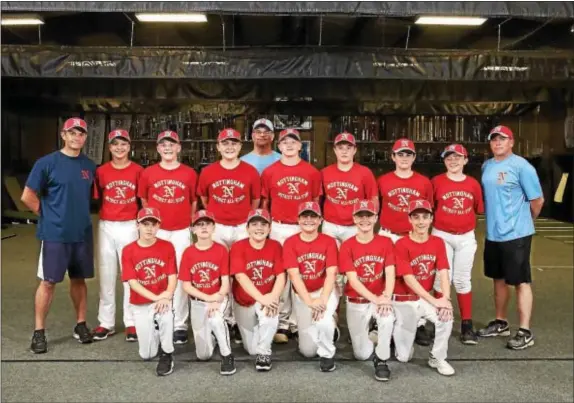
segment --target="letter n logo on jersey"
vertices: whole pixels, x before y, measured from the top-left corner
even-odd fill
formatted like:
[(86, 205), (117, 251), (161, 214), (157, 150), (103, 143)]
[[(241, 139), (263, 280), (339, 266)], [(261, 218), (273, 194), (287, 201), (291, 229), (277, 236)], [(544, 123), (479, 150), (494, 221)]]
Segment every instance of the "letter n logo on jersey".
[(305, 267), (304, 272), (305, 273), (316, 273), (316, 261), (304, 261), (303, 263)]
[(337, 193), (336, 199), (347, 200), (348, 194), (348, 189), (346, 188), (341, 188), (337, 187), (336, 189)]
[(151, 265), (153, 266), (145, 266), (143, 269), (146, 275), (145, 280), (146, 280), (157, 277), (156, 276), (155, 265)]
[(126, 197), (126, 188), (128, 187), (122, 186), (118, 186), (114, 188), (116, 193), (115, 199), (125, 199)]
[(167, 198), (171, 198), (175, 197), (175, 186), (164, 186), (164, 197)]
[(363, 265), (363, 269), (366, 277), (374, 277), (375, 275), (375, 265), (376, 263), (372, 262), (374, 263), (364, 263)]
[(399, 206), (402, 206), (407, 207), (409, 203), (409, 201), (410, 195), (405, 195), (399, 194), (397, 197), (399, 201)]
[(82, 179), (87, 180), (91, 179), (90, 178), (90, 171), (88, 170), (81, 170)]
[(200, 277), (200, 281), (203, 283), (205, 282), (209, 282), (210, 278), (208, 272), (205, 270), (200, 270), (199, 273)]
[(222, 186), (223, 196), (225, 198), (233, 198), (234, 188), (236, 186)]
[(263, 267), (254, 267), (252, 273), (252, 280), (256, 281), (260, 281), (263, 280)]
[(454, 209), (460, 209), (460, 210), (464, 209), (464, 202), (465, 198), (463, 197), (453, 197), (453, 205)]
[(287, 186), (289, 190), (289, 194), (299, 194), (299, 183), (289, 183), (291, 182), (287, 183)]

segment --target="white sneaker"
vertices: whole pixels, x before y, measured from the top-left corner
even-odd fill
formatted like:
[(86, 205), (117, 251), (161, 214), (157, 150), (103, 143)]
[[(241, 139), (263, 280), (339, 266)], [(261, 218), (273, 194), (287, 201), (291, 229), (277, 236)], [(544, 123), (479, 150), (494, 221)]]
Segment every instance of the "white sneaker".
[(445, 360), (439, 360), (435, 358), (431, 357), (428, 362), (428, 364), (431, 368), (435, 368), (441, 375), (448, 376), (454, 375), (455, 371), (453, 367)]

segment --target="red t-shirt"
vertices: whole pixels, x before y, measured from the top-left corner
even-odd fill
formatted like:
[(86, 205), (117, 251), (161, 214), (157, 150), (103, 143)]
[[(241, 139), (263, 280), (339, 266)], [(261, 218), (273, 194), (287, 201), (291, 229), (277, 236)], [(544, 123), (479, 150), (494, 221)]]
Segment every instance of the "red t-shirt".
[(273, 220), (289, 224), (297, 224), (298, 210), (300, 203), (308, 201), (312, 201), (322, 195), (321, 182), (321, 175), (319, 171), (306, 161), (302, 160), (296, 165), (292, 166), (288, 166), (279, 161), (277, 161), (264, 170), (261, 178), (262, 190), (261, 197), (271, 201), (271, 208), (270, 212)]
[[(243, 273), (247, 275), (259, 292), (265, 295), (271, 292), (275, 284), (276, 277), (285, 271), (282, 262), (282, 249), (279, 242), (269, 239), (265, 241), (264, 247), (260, 250), (253, 248), (249, 242), (249, 239), (244, 239), (234, 243), (231, 248), (230, 255), (231, 275), (235, 275), (239, 273)], [(233, 281), (232, 290), (235, 301), (240, 305), (246, 307), (251, 306), (256, 302), (241, 286), (238, 281)]]
[(184, 229), (190, 227), (191, 223), (191, 205), (196, 199), (197, 174), (191, 167), (181, 164), (175, 170), (168, 170), (162, 167), (157, 163), (145, 169), (140, 179), (138, 190), (138, 196), (143, 199), (146, 199), (149, 207), (154, 207), (158, 209), (162, 218), (161, 229), (172, 231)]
[(325, 234), (319, 233), (317, 238), (310, 242), (305, 241), (301, 239), (300, 234), (293, 235), (284, 242), (283, 249), (283, 264), (286, 270), (297, 268), (306, 287), (309, 292), (317, 291), (323, 287), (326, 274), (326, 268), (334, 266), (338, 266), (338, 253), (336, 241), (331, 237)]
[(235, 226), (245, 223), (250, 210), (252, 206), (252, 200), (260, 198), (261, 192), (261, 180), (258, 171), (250, 164), (241, 161), (238, 166), (233, 169), (227, 169), (222, 166), (220, 162), (213, 163), (203, 169), (200, 174), (197, 195), (209, 198), (206, 209), (213, 213), (217, 222), (224, 225)]
[(221, 287), (221, 276), (229, 276), (229, 255), (226, 247), (214, 241), (212, 246), (206, 250), (200, 250), (194, 245), (189, 246), (183, 253), (179, 271), (178, 279), (182, 281), (190, 281), (192, 286), (205, 294), (212, 295), (218, 292)]
[[(148, 290), (157, 295), (167, 290), (168, 284), (168, 275), (177, 275), (176, 260), (176, 256), (174, 246), (168, 241), (157, 239), (155, 243), (148, 247), (142, 247), (135, 241), (127, 245), (122, 251), (122, 281), (136, 280)], [(136, 305), (151, 303), (151, 301), (130, 289), (130, 303)]]
[(122, 169), (115, 168), (110, 161), (97, 168), (95, 176), (94, 187), (94, 199), (98, 199), (102, 198), (102, 202), (99, 216), (101, 220), (116, 221), (126, 221), (135, 220), (138, 212), (137, 195), (137, 186), (141, 175), (143, 171), (143, 167), (134, 162)]
[(353, 205), (360, 200), (369, 199), (369, 200), (378, 196), (378, 190), (375, 178), (371, 170), (355, 162), (348, 172), (341, 171), (336, 163), (324, 168), (321, 172), (322, 176), (323, 192), (325, 195), (324, 209), (323, 214), (326, 221), (339, 225), (349, 226), (354, 224), (352, 215), (353, 211)]
[(394, 293), (397, 295), (416, 295), (404, 281), (403, 276), (409, 274), (413, 274), (422, 287), (428, 292), (432, 291), (436, 273), (440, 270), (448, 270), (449, 266), (444, 241), (440, 238), (436, 236), (430, 235), (428, 240), (423, 243), (418, 243), (414, 241), (407, 236), (399, 239), (395, 245), (396, 274), (397, 278)]
[[(385, 288), (385, 268), (395, 264), (394, 251), (394, 247), (392, 242), (388, 237), (375, 235), (374, 239), (367, 244), (360, 243), (355, 237), (350, 238), (342, 243), (339, 255), (339, 270), (341, 273), (356, 272), (359, 280), (369, 291), (378, 296), (382, 294)], [(345, 287), (345, 295), (352, 298), (361, 298), (363, 297), (354, 290), (348, 281)]]
[(380, 222), (381, 228), (387, 229), (396, 234), (407, 234), (412, 228), (408, 218), (408, 204), (411, 199), (426, 199), (433, 204), (433, 192), (432, 185), (429, 179), (415, 171), (410, 178), (401, 178), (394, 172), (390, 172), (381, 176), (378, 180), (378, 185), (381, 198), (381, 205)]
[(484, 206), (482, 189), (477, 180), (467, 175), (463, 181), (458, 182), (451, 179), (444, 173), (433, 178), (432, 183), (434, 191), (435, 209), (433, 226), (439, 230), (455, 234), (460, 234), (470, 232), (476, 228), (476, 213), (480, 214), (484, 214)]

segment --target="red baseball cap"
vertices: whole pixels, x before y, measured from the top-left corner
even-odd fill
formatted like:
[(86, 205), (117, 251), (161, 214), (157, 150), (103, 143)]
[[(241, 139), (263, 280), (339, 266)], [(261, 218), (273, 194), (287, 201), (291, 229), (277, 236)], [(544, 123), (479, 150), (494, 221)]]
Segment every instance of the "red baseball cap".
[(131, 140), (129, 134), (126, 130), (122, 129), (118, 129), (111, 131), (108, 136), (108, 142), (111, 143), (114, 139), (118, 138), (131, 142)]
[(401, 138), (403, 139), (398, 139), (394, 144), (392, 149), (393, 153), (396, 153), (402, 151), (411, 151), (412, 153), (416, 153), (415, 148), (413, 141), (405, 138)]
[(159, 134), (157, 139), (157, 143), (158, 143), (164, 139), (167, 139), (178, 144), (180, 143), (180, 140), (178, 135), (176, 132), (167, 130), (169, 131), (164, 131)]
[(313, 212), (319, 216), (321, 216), (321, 209), (318, 203), (314, 202), (310, 201), (312, 202), (304, 202), (299, 205), (298, 214), (299, 216), (303, 213), (308, 211)]
[(511, 129), (509, 127), (500, 125), (495, 127), (489, 132), (488, 138), (489, 142), (494, 136), (499, 135), (505, 138), (508, 138), (512, 140), (514, 139), (513, 133)]
[(281, 142), (285, 137), (290, 136), (295, 139), (299, 141), (301, 141), (301, 137), (299, 131), (295, 129), (289, 128), (280, 132), (278, 141)]
[(264, 220), (269, 223), (271, 223), (271, 218), (269, 213), (268, 210), (264, 209), (254, 209), (249, 212), (247, 220), (248, 224), (252, 219), (256, 218), (260, 218)]
[(63, 129), (64, 131), (68, 131), (74, 128), (78, 129), (86, 133), (87, 133), (87, 124), (83, 119), (79, 118), (69, 118), (64, 122)]
[(340, 143), (345, 142), (352, 144), (354, 146), (356, 146), (356, 142), (355, 138), (353, 134), (346, 132), (344, 132), (337, 135), (334, 141), (334, 145), (336, 145)]
[(153, 219), (161, 223), (161, 219), (159, 210), (156, 208), (150, 207), (146, 207), (148, 208), (143, 208), (138, 212), (137, 217), (137, 223), (141, 222), (146, 219)]
[(459, 144), (452, 144), (448, 146), (447, 146), (443, 152), (441, 154), (441, 158), (444, 158), (443, 159), (450, 154), (454, 153), (464, 157), (467, 157), (468, 155), (467, 151), (463, 145)]
[(419, 210), (424, 210), (428, 212), (433, 213), (432, 207), (430, 202), (427, 200), (423, 199), (420, 199), (416, 200), (412, 200), (409, 202), (408, 209), (408, 213), (409, 215), (413, 213), (414, 211)]
[(214, 214), (206, 210), (198, 210), (194, 215), (192, 221), (192, 226), (196, 224), (198, 220), (205, 219), (210, 220), (214, 223), (215, 223), (215, 219)]
[(371, 200), (360, 200), (353, 205), (353, 215), (354, 215), (360, 212), (369, 212), (376, 216), (377, 212), (377, 209), (375, 203)]
[(241, 134), (236, 130), (231, 128), (227, 128), (222, 130), (221, 130), (218, 135), (217, 141), (219, 142), (228, 139), (234, 140), (241, 141)]

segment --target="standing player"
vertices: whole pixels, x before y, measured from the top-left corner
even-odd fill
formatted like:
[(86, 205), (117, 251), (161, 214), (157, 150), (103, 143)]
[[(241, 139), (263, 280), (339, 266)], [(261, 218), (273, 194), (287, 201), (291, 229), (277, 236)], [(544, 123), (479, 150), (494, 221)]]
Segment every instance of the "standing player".
[(220, 375), (233, 375), (236, 371), (234, 360), (230, 346), (228, 329), (224, 319), (224, 313), (229, 302), (228, 298), (229, 290), (229, 255), (226, 247), (213, 241), (213, 235), (215, 227), (215, 218), (213, 214), (204, 210), (199, 210), (195, 215), (192, 223), (194, 232), (197, 237), (197, 243), (187, 248), (183, 255), (180, 267), (179, 278), (182, 282), (184, 291), (191, 296), (191, 306), (190, 313), (197, 358), (201, 360), (208, 360), (212, 357), (216, 342), (219, 347), (221, 358)]
[[(463, 169), (468, 161), (467, 151), (461, 144), (454, 144), (447, 147), (441, 154), (448, 172), (437, 176), (432, 179), (435, 204), (435, 215), (432, 234), (444, 239), (450, 270), (449, 277), (454, 285), (462, 321), (460, 341), (465, 344), (477, 344), (477, 337), (473, 329), (472, 318), (472, 308), (471, 275), (477, 244), (474, 231), (476, 227), (476, 214), (484, 214), (483, 198), (481, 186), (475, 179), (464, 174)], [(434, 288), (436, 297), (440, 298), (440, 283), (436, 280)]]
[[(144, 207), (156, 207), (162, 215), (162, 225), (157, 234), (158, 238), (170, 241), (175, 249), (178, 266), (184, 251), (191, 243), (190, 223), (197, 206), (196, 195), (197, 175), (194, 169), (178, 162), (178, 155), (181, 151), (179, 136), (174, 131), (164, 131), (158, 135), (157, 144), (157, 149), (162, 161), (145, 169), (141, 176), (138, 188), (138, 195), (142, 200)], [(174, 344), (185, 344), (188, 340), (187, 331), (188, 327), (189, 305), (188, 299), (183, 289), (179, 281), (174, 296), (175, 323)]]
[(496, 126), (489, 134), (490, 147), (495, 157), (485, 162), (482, 168), (482, 183), (484, 187), (487, 231), (484, 253), (484, 270), (486, 276), (493, 279), (496, 316), (485, 328), (479, 330), (478, 335), (482, 337), (503, 336), (511, 335), (507, 317), (507, 308), (509, 300), (508, 286), (515, 286), (520, 325), (516, 334), (507, 343), (508, 348), (518, 350), (524, 349), (534, 344), (534, 337), (530, 327), (533, 298), (531, 283), (530, 255), (532, 236), (535, 232), (534, 221), (540, 214), (544, 201), (541, 185), (535, 169), (528, 161), (512, 152), (514, 141), (513, 133), (507, 126)]
[(282, 252), (281, 245), (276, 241), (267, 238), (270, 232), (271, 219), (268, 212), (262, 209), (256, 209), (249, 213), (247, 224), (248, 239), (239, 241), (231, 247), (231, 274), (235, 276), (233, 284), (234, 309), (236, 318), (243, 340), (243, 346), (249, 355), (256, 355), (255, 366), (257, 371), (269, 371), (271, 367), (271, 350), (273, 339), (279, 323), (278, 312), (279, 298), (284, 288), (286, 280), (282, 260)]
[[(320, 172), (310, 164), (300, 158), (302, 144), (299, 132), (294, 129), (284, 129), (279, 136), (279, 148), (281, 152), (281, 160), (276, 162), (267, 168), (262, 175), (262, 209), (270, 209), (272, 222), (270, 238), (276, 240), (281, 244), (289, 237), (299, 232), (300, 228), (298, 224), (298, 208), (301, 202), (312, 201), (318, 202), (322, 193)], [(279, 328), (274, 340), (277, 343), (287, 343), (290, 328), (293, 335), (296, 331), (294, 323), (290, 323), (291, 310), (291, 286), (288, 280), (280, 301)]]
[[(409, 235), (398, 240), (395, 246), (397, 280), (394, 291), (396, 324), (394, 328), (393, 337), (395, 344), (397, 361), (408, 362), (412, 357), (413, 351), (413, 344), (418, 324), (421, 318), (431, 321), (435, 325), (436, 333), (428, 364), (442, 375), (448, 376), (453, 375), (455, 371), (446, 360), (448, 347), (448, 341), (452, 331), (453, 321), (452, 306), (450, 302), (450, 283), (448, 275), (449, 266), (444, 241), (440, 238), (429, 234), (429, 229), (433, 219), (432, 207), (428, 200), (414, 199), (409, 202), (408, 215), (412, 230)], [(442, 295), (437, 299), (430, 294), (438, 271)]]
[(92, 335), (86, 324), (87, 288), (85, 279), (94, 277), (92, 223), (90, 213), (91, 192), (96, 169), (96, 165), (81, 151), (85, 143), (87, 134), (87, 126), (84, 120), (77, 118), (72, 118), (65, 121), (60, 134), (64, 144), (62, 149), (49, 154), (36, 161), (28, 178), (21, 198), (22, 202), (33, 212), (39, 216), (37, 228), (37, 237), (41, 242), (41, 246), (37, 276), (41, 280), (35, 295), (35, 327), (30, 348), (33, 353), (47, 353), (47, 340), (45, 334), (45, 322), (55, 291), (56, 284), (62, 282), (67, 271), (70, 279), (70, 294), (76, 313), (77, 324), (72, 335), (81, 343), (92, 343)]
[[(108, 134), (109, 150), (113, 159), (97, 168), (95, 177), (94, 198), (101, 200), (98, 235), (98, 253), (100, 288), (100, 296), (98, 316), (99, 325), (95, 330), (93, 336), (94, 340), (104, 340), (115, 333), (116, 293), (116, 280), (118, 276), (118, 261), (121, 261), (121, 251), (126, 245), (135, 241), (138, 237), (136, 218), (138, 210), (137, 195), (137, 186), (143, 168), (135, 162), (129, 160), (130, 144), (130, 138), (127, 131), (119, 129)], [(136, 341), (137, 337), (132, 313), (129, 304), (129, 285), (124, 282), (123, 309), (123, 315), (126, 341)]]
[(159, 210), (152, 208), (144, 208), (139, 211), (137, 216), (138, 240), (126, 246), (122, 252), (122, 280), (128, 283), (130, 287), (130, 301), (135, 323), (140, 356), (145, 360), (153, 359), (159, 353), (159, 360), (156, 371), (158, 376), (166, 376), (173, 372), (174, 364), (172, 355), (174, 351), (173, 338), (173, 320), (172, 301), (177, 282), (176, 260), (174, 247), (171, 243), (157, 238), (161, 220)]
[(330, 372), (336, 369), (334, 357), (336, 350), (334, 340), (335, 326), (333, 317), (338, 305), (338, 296), (334, 289), (337, 270), (338, 253), (336, 242), (332, 237), (318, 232), (322, 220), (320, 208), (318, 202), (305, 202), (300, 204), (298, 218), (301, 231), (286, 240), (283, 249), (283, 264), (294, 287), (293, 300), (294, 313), (299, 329), (299, 335), (298, 339), (299, 351), (306, 357), (310, 358), (318, 355), (320, 359), (320, 368), (322, 372)]
[(257, 119), (253, 125), (252, 135), (254, 146), (253, 151), (241, 157), (242, 160), (256, 168), (260, 175), (270, 165), (281, 159), (281, 154), (280, 154), (272, 149), (272, 145), (274, 137), (274, 128), (272, 122), (267, 119)]
[[(362, 200), (353, 205), (353, 218), (358, 231), (357, 235), (345, 241), (341, 246), (339, 256), (339, 262), (340, 272), (346, 274), (348, 280), (345, 289), (345, 294), (347, 298), (347, 321), (353, 348), (354, 357), (358, 360), (367, 360), (375, 352), (374, 360), (375, 372), (375, 378), (380, 381), (388, 381), (390, 377), (390, 371), (386, 362), (390, 357), (390, 347), (394, 321), (394, 316), (392, 308), (392, 296), (394, 288), (395, 278), (394, 246), (389, 238), (374, 234), (374, 229), (377, 219), (377, 207), (373, 200)], [(375, 351), (374, 345), (369, 336), (369, 324), (373, 317), (376, 321), (378, 329), (378, 343)]]

